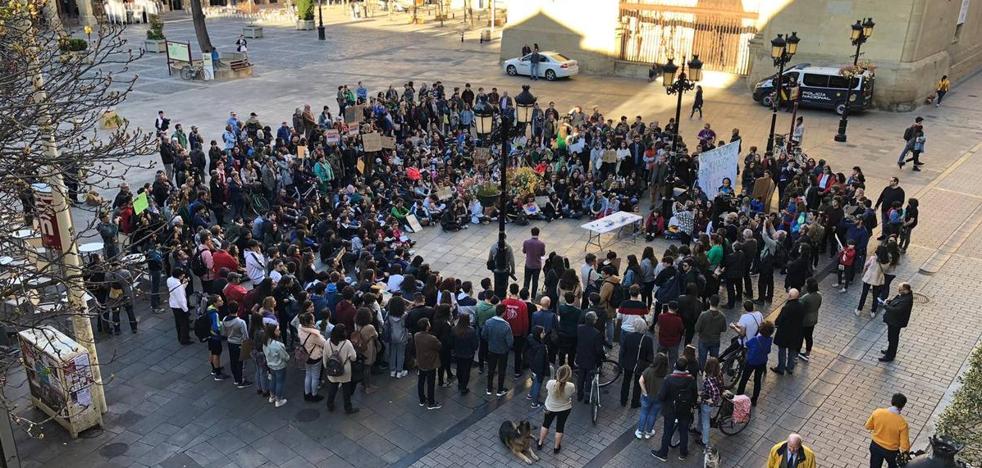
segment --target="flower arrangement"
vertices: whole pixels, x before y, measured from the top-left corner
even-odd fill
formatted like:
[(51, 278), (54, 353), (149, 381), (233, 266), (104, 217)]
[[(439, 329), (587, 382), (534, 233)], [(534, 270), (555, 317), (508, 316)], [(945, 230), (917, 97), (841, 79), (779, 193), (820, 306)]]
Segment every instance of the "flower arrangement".
[(535, 193), (541, 180), (541, 176), (531, 167), (508, 168), (508, 176), (511, 195), (527, 196)]
[(846, 65), (840, 68), (839, 75), (847, 78), (851, 78), (864, 73), (864, 72), (868, 72), (871, 74), (875, 73), (876, 66), (867, 60), (859, 62), (857, 65)]

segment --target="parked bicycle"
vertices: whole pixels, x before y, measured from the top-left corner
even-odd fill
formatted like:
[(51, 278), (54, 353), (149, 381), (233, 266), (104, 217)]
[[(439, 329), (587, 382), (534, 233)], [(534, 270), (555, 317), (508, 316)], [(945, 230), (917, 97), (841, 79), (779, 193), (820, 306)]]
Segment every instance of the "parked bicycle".
[(730, 346), (720, 354), (719, 359), (723, 376), (722, 382), (725, 389), (731, 389), (738, 383), (745, 369), (746, 349), (740, 342), (738, 337), (734, 337), (731, 341)]
[(606, 387), (611, 384), (619, 378), (622, 372), (620, 365), (616, 361), (605, 358), (597, 370), (591, 371), (593, 374), (590, 385), (589, 402), (591, 406), (591, 419), (593, 424), (596, 425), (599, 415), (601, 388)]
[[(724, 434), (728, 436), (735, 435), (739, 433), (746, 428), (750, 421), (752, 414), (748, 408), (745, 419), (740, 420), (734, 419), (734, 411), (735, 407), (733, 401), (735, 395), (729, 391), (724, 391), (722, 397), (720, 405), (710, 420), (710, 428), (717, 428)], [(696, 426), (695, 428), (690, 428), (689, 431), (697, 435), (701, 435), (701, 433), (698, 421), (700, 420), (698, 414), (694, 419)], [(671, 443), (672, 448), (677, 447), (680, 443), (680, 437), (678, 431), (673, 436)]]
[(193, 65), (189, 64), (184, 66), (180, 70), (180, 77), (185, 80), (198, 80), (203, 79), (203, 67), (200, 65)]

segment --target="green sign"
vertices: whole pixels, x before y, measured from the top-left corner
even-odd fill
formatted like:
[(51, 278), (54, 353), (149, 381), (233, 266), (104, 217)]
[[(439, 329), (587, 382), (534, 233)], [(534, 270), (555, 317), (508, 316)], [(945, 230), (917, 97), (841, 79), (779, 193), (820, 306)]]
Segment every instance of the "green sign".
[(174, 61), (181, 61), (191, 63), (191, 58), (190, 47), (189, 43), (167, 41), (166, 44), (168, 59)]
[(146, 192), (142, 192), (136, 197), (133, 202), (134, 213), (138, 215), (144, 211), (149, 207), (148, 197)]

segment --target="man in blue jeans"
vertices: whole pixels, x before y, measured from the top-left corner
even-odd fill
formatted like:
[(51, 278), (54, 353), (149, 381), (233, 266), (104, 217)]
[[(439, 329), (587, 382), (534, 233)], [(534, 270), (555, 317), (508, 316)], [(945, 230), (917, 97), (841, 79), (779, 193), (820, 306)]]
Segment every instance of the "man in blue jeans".
[(538, 79), (539, 68), (541, 57), (538, 46), (536, 43), (530, 56), (530, 76), (533, 81)]
[(698, 355), (699, 367), (701, 370), (704, 366), (708, 355), (715, 357), (719, 357), (720, 339), (721, 334), (727, 330), (727, 325), (726, 318), (718, 308), (720, 300), (719, 295), (715, 294), (709, 298), (710, 306), (709, 310), (702, 312), (697, 319), (695, 326), (695, 331), (699, 339), (698, 348)]
[(672, 373), (666, 377), (655, 400), (662, 403), (662, 410), (664, 417), (664, 428), (661, 445), (658, 450), (651, 450), (652, 456), (661, 461), (666, 461), (672, 438), (676, 430), (679, 432), (680, 448), (679, 460), (685, 460), (688, 455), (688, 429), (693, 418), (692, 410), (698, 396), (695, 378), (687, 372), (688, 362), (685, 357), (680, 357), (676, 362)]

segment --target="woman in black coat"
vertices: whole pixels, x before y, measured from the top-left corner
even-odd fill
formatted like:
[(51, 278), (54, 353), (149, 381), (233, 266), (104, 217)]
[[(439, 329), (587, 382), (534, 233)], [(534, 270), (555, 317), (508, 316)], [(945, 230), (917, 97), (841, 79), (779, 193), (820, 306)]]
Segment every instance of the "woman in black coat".
[(468, 386), (470, 374), (475, 352), (477, 351), (479, 343), (476, 331), (470, 325), (471, 316), (467, 314), (459, 314), (456, 324), (448, 338), (449, 344), (451, 349), (451, 353), (456, 363), (458, 389), (461, 395), (465, 395), (470, 392)]
[(539, 397), (543, 381), (549, 376), (549, 362), (547, 358), (547, 348), (545, 342), (545, 332), (543, 326), (535, 326), (528, 338), (527, 342), (526, 357), (527, 355), (530, 370), (533, 374), (533, 383), (528, 396), (532, 401), (532, 408), (538, 408), (542, 403)]
[(789, 293), (787, 302), (783, 306), (775, 323), (777, 330), (774, 336), (773, 343), (778, 346), (778, 365), (770, 369), (776, 373), (782, 374), (786, 371), (791, 374), (795, 366), (795, 361), (803, 340), (803, 324), (805, 312), (805, 306), (799, 302), (799, 292), (795, 289)]

